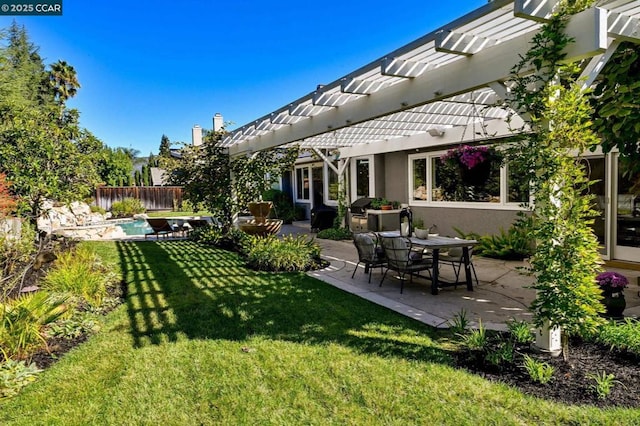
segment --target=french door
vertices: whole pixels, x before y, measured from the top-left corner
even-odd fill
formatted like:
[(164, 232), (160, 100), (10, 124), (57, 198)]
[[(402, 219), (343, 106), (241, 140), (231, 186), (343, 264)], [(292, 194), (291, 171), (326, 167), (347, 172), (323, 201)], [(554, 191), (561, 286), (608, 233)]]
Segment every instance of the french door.
[(640, 173), (632, 173), (622, 162), (621, 164), (616, 154), (615, 161), (616, 166), (615, 171), (617, 178), (614, 187), (615, 199), (614, 208), (615, 216), (614, 231), (613, 235), (615, 242), (613, 258), (617, 259), (636, 262), (640, 262)]

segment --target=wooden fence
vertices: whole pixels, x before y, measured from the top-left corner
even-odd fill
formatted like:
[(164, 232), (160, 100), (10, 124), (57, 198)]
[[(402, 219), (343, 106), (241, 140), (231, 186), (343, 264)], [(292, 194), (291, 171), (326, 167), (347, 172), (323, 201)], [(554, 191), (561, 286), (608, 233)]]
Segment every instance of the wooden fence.
[(110, 210), (113, 202), (120, 201), (125, 198), (132, 198), (139, 199), (147, 210), (173, 210), (174, 206), (180, 206), (182, 202), (183, 191), (182, 187), (176, 186), (129, 186), (127, 187), (98, 187), (96, 190), (96, 205), (108, 211)]

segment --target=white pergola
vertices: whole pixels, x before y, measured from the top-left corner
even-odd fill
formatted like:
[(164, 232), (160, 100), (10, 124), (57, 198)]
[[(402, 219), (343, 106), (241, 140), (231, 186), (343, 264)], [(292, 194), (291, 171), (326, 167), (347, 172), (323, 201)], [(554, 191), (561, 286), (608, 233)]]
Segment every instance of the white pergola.
[[(220, 143), (234, 156), (250, 154), (284, 145), (295, 144), (316, 150), (340, 148), (340, 159), (363, 155), (451, 144), (478, 138), (478, 126), (482, 126), (484, 137), (500, 138), (511, 133), (505, 119), (509, 113), (495, 104), (509, 95), (508, 82), (512, 68), (528, 50), (530, 41), (557, 5), (557, 0), (496, 0), (326, 85), (319, 85), (316, 90), (267, 115), (230, 132)], [(587, 84), (591, 84), (621, 41), (640, 41), (640, 0), (600, 0), (595, 6), (572, 17), (565, 31), (576, 41), (568, 46), (567, 61), (583, 60)]]

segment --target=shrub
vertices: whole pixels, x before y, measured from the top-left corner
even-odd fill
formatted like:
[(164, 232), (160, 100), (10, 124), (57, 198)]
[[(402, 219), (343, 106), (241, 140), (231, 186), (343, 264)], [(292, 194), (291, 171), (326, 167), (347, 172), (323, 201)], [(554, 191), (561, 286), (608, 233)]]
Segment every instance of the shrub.
[(483, 351), (487, 348), (488, 342), (485, 328), (480, 321), (478, 329), (471, 330), (469, 334), (463, 336), (463, 342), (468, 349), (474, 350), (478, 350)]
[(251, 237), (250, 243), (246, 247), (247, 262), (249, 266), (258, 270), (275, 271), (304, 271), (310, 269), (319, 257), (320, 253), (320, 249), (312, 240), (303, 235), (295, 236), (286, 236), (280, 239), (274, 235), (263, 237)]
[(548, 363), (539, 361), (527, 355), (524, 355), (524, 367), (532, 380), (539, 383), (544, 384), (548, 383), (552, 379), (554, 370), (553, 366), (549, 365)]
[(66, 294), (80, 298), (94, 307), (100, 306), (107, 293), (107, 286), (116, 278), (102, 264), (99, 257), (88, 247), (80, 245), (74, 249), (59, 254), (52, 268), (44, 279), (43, 286), (51, 291)]
[(469, 320), (467, 315), (467, 311), (463, 308), (460, 312), (454, 315), (450, 328), (453, 333), (457, 335), (462, 335), (467, 329), (469, 325)]
[(640, 357), (640, 322), (627, 318), (624, 323), (619, 324), (612, 321), (600, 327), (595, 339), (599, 342), (609, 346), (613, 349), (630, 352)]
[(478, 240), (479, 244), (474, 247), (474, 253), (487, 257), (496, 258), (506, 260), (522, 260), (529, 257), (533, 254), (534, 245), (530, 236), (532, 219), (529, 216), (521, 214), (519, 219), (506, 231), (501, 229), (499, 235), (486, 235), (482, 236), (475, 233), (465, 233), (457, 228), (453, 229), (463, 238)]
[(208, 226), (195, 229), (189, 234), (189, 238), (201, 244), (211, 245), (229, 250), (235, 251), (246, 255), (246, 248), (245, 248), (252, 237), (246, 233), (236, 228), (230, 228), (226, 232), (216, 227)]
[(103, 208), (99, 206), (92, 205), (90, 206), (90, 210), (93, 214), (94, 213), (106, 214), (106, 210)]
[(511, 363), (514, 358), (514, 347), (511, 342), (507, 341), (508, 342), (502, 342), (494, 349), (487, 354), (485, 358), (488, 362), (496, 366), (499, 366), (505, 363)]
[(348, 240), (352, 238), (352, 233), (349, 228), (327, 228), (329, 229), (320, 230), (317, 234), (317, 238), (327, 239), (334, 240)]
[(535, 339), (534, 335), (529, 324), (525, 321), (511, 320), (507, 322), (507, 326), (510, 334), (515, 343), (524, 344), (533, 342)]
[(218, 228), (210, 226), (205, 226), (193, 229), (189, 234), (189, 239), (202, 244), (212, 245), (217, 246), (220, 242), (224, 236), (224, 232)]
[(16, 284), (19, 280), (23, 271), (32, 260), (37, 248), (35, 243), (36, 239), (36, 233), (32, 225), (25, 221), (22, 221), (20, 236), (16, 236), (9, 233), (0, 232), (0, 272), (2, 279), (2, 284), (0, 287), (3, 293), (9, 292)]
[(586, 376), (594, 382), (590, 384), (589, 389), (600, 399), (606, 399), (609, 394), (610, 394), (614, 384), (618, 382), (615, 378), (614, 374), (607, 374), (604, 370), (600, 373), (591, 373)]
[(77, 313), (69, 318), (62, 318), (50, 324), (45, 331), (45, 335), (48, 337), (54, 337), (70, 339), (76, 338), (83, 335), (90, 334), (98, 330), (99, 326), (93, 314), (85, 313)]
[(2, 345), (1, 349), (5, 359), (15, 356), (22, 357), (45, 344), (43, 333), (44, 327), (60, 318), (67, 310), (64, 298), (60, 297), (54, 298), (44, 291), (40, 291), (24, 295), (14, 299), (9, 299), (0, 305), (0, 341)]
[(131, 198), (124, 198), (123, 200), (112, 203), (111, 210), (113, 216), (117, 218), (120, 217), (130, 217), (135, 214), (144, 213), (146, 210), (139, 199)]
[(290, 195), (278, 189), (271, 189), (264, 192), (262, 196), (264, 201), (273, 201), (273, 207), (270, 213), (270, 217), (282, 219), (286, 223), (290, 223), (297, 218), (293, 201)]
[(23, 361), (18, 361), (7, 359), (0, 364), (0, 400), (12, 397), (18, 394), (21, 389), (36, 380), (36, 375), (41, 371), (36, 367), (35, 363), (31, 363), (28, 365)]

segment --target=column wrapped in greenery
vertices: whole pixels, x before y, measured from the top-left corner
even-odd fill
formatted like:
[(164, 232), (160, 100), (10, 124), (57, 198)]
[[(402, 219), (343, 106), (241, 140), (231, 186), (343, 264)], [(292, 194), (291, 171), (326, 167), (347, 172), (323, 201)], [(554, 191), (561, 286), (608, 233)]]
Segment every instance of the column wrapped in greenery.
[(562, 64), (565, 48), (571, 41), (564, 32), (569, 16), (589, 6), (592, 2), (562, 2), (558, 12), (533, 39), (531, 49), (513, 69), (514, 84), (509, 106), (524, 116), (527, 130), (510, 153), (510, 161), (519, 161), (530, 173), (534, 199), (532, 232), (537, 244), (535, 252), (531, 259), (531, 271), (536, 279), (534, 286), (538, 294), (532, 305), (535, 325), (540, 327), (547, 322), (551, 327), (558, 326), (562, 329), (562, 346), (564, 358), (568, 358), (568, 343), (570, 335), (583, 335), (594, 332), (603, 321), (599, 315), (603, 310), (600, 292), (594, 279), (600, 268), (601, 261), (598, 251), (598, 241), (590, 226), (596, 214), (592, 207), (592, 196), (588, 195), (590, 185), (579, 154), (598, 144), (599, 140), (593, 131), (591, 119), (592, 112), (588, 97), (577, 77), (580, 71), (574, 64)]

